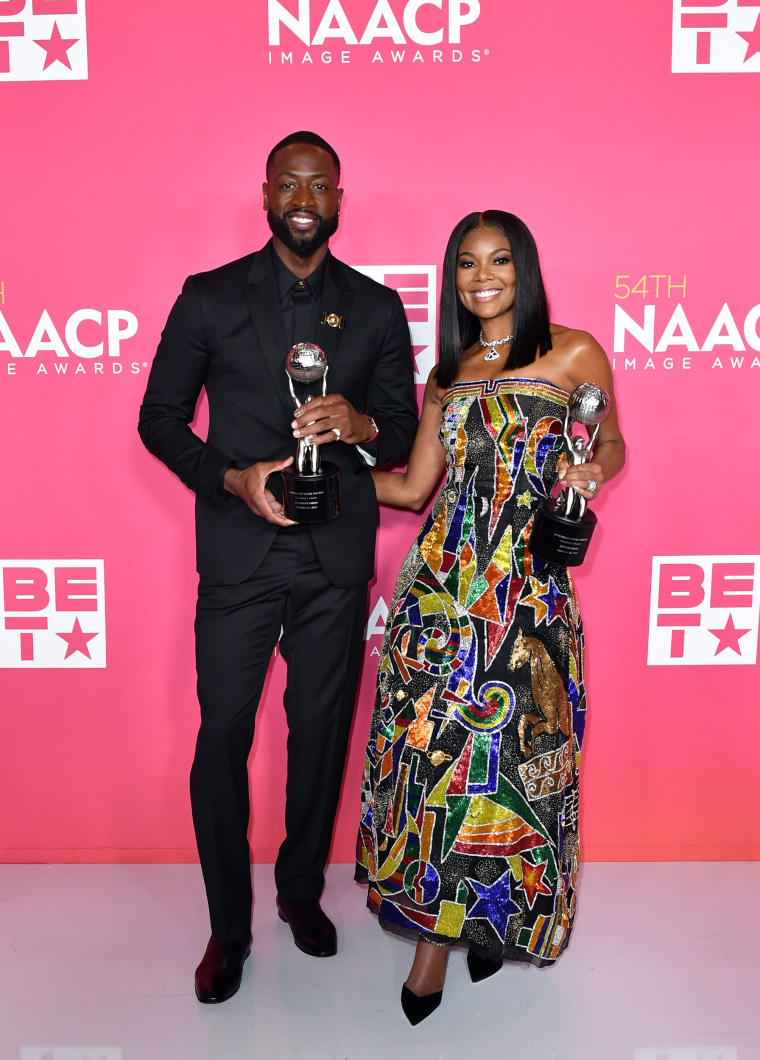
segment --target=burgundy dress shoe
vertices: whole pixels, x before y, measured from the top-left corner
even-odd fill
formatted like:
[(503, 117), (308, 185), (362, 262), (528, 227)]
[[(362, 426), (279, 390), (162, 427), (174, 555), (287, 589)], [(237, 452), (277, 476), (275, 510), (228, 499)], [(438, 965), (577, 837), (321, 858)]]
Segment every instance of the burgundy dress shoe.
[(216, 1004), (224, 1002), (237, 992), (241, 983), (244, 963), (251, 951), (251, 935), (243, 939), (225, 943), (211, 936), (203, 958), (195, 973), (195, 991), (198, 1000), (205, 1004)]
[(335, 927), (322, 910), (318, 900), (294, 900), (277, 897), (277, 906), (280, 919), (289, 924), (296, 946), (305, 953), (317, 957), (329, 957), (337, 953), (337, 943)]

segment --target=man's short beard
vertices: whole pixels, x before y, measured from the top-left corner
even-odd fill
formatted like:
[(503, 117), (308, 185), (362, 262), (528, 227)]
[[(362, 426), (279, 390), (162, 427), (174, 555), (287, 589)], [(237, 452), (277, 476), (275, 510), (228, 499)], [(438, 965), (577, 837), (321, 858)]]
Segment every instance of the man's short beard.
[[(292, 253), (301, 258), (306, 259), (310, 257), (338, 230), (338, 212), (329, 218), (319, 217), (315, 228), (308, 232), (299, 233), (292, 230), (284, 217), (276, 214), (270, 207), (267, 213), (268, 224), (272, 232)], [(290, 211), (296, 213), (302, 211)]]

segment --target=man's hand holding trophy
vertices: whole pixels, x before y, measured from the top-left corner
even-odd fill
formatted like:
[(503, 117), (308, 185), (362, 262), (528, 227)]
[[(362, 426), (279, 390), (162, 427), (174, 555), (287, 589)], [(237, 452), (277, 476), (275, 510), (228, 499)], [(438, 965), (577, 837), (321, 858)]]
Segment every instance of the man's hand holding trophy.
[[(326, 522), (340, 515), (340, 481), (339, 470), (334, 464), (321, 461), (320, 447), (306, 437), (299, 437), (295, 464), (282, 469), (284, 511), (287, 518), (299, 522)], [(321, 395), (326, 396), (328, 365), (324, 352), (317, 344), (302, 342), (293, 346), (289, 352), (286, 363), (289, 387), (296, 409), (301, 408), (310, 401), (313, 395), (302, 391), (303, 400), (299, 397), (294, 384), (307, 387), (321, 382)]]

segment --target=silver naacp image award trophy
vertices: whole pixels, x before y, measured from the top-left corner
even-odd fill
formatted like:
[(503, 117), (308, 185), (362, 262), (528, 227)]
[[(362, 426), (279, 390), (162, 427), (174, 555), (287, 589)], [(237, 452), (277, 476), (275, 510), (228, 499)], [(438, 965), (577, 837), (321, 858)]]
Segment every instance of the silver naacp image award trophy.
[[(598, 520), (595, 514), (587, 508), (585, 499), (572, 486), (561, 489), (556, 499), (549, 498), (536, 513), (529, 548), (534, 555), (549, 562), (567, 566), (577, 566), (583, 563), (590, 541)], [(597, 384), (583, 383), (570, 394), (565, 418), (564, 433), (568, 462), (578, 465), (590, 462), (601, 422), (608, 414), (610, 401), (608, 392)], [(577, 423), (587, 428), (588, 439), (580, 435), (570, 435), (571, 423)]]
[[(303, 437), (298, 440), (296, 462), (282, 471), (284, 508), (287, 518), (299, 522), (326, 522), (340, 515), (340, 481), (338, 468), (333, 463), (321, 462), (320, 447)], [(326, 395), (328, 366), (324, 351), (314, 343), (302, 342), (293, 346), (287, 355), (286, 368), (290, 390), (296, 409), (307, 403), (316, 395), (306, 393), (304, 402), (300, 400), (293, 383), (309, 386), (322, 381), (322, 396)]]

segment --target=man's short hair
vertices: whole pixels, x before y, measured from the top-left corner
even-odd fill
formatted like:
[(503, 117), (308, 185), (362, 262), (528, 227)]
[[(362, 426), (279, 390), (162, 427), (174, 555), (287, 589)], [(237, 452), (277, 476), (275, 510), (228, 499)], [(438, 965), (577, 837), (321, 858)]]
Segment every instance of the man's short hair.
[(267, 176), (273, 163), (275, 154), (281, 149), (294, 144), (304, 143), (316, 146), (324, 150), (331, 155), (337, 169), (338, 177), (340, 176), (340, 160), (335, 150), (326, 140), (317, 134), (309, 131), (297, 131), (285, 137), (274, 146), (267, 157), (266, 168)]

